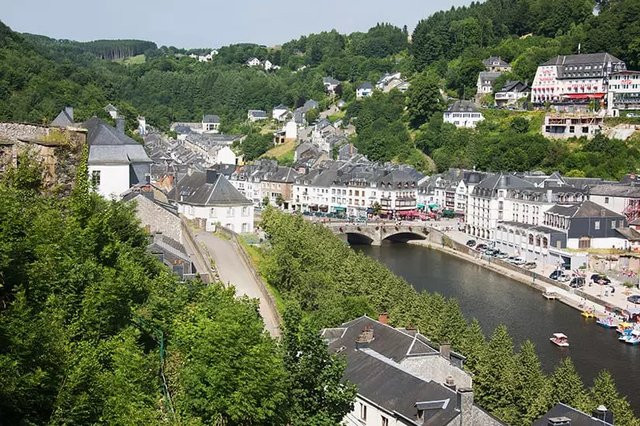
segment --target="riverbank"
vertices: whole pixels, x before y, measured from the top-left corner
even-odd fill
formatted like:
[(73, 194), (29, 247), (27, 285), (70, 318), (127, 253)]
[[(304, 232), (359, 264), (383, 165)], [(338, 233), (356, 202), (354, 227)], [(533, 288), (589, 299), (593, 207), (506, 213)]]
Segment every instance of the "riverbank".
[(439, 244), (432, 240), (416, 240), (408, 242), (411, 244), (437, 250), (459, 258), (519, 282), (540, 291), (540, 298), (544, 292), (554, 292), (557, 296), (556, 300), (581, 312), (586, 309), (590, 309), (594, 311), (596, 315), (607, 315), (614, 308), (621, 310), (626, 308), (614, 305), (608, 301), (603, 300), (588, 294), (576, 294), (575, 290), (571, 290), (561, 287), (562, 284), (555, 285), (542, 280), (539, 274), (524, 270), (521, 272), (513, 270), (509, 267), (500, 265), (501, 262), (489, 257), (485, 258), (480, 257), (480, 253), (475, 253), (472, 255), (459, 251), (442, 243)]

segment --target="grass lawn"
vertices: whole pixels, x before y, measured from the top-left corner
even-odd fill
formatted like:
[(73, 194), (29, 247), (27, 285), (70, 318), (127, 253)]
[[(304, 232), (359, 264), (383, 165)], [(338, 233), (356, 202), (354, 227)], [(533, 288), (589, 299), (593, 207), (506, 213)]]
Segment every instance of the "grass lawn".
[(144, 54), (140, 54), (132, 57), (126, 58), (124, 60), (120, 60), (116, 61), (125, 65), (132, 65), (145, 63), (146, 59)]
[(293, 161), (293, 156), (295, 151), (296, 145), (296, 141), (291, 141), (284, 144), (276, 146), (272, 148), (264, 154), (263, 153), (262, 157), (269, 157), (276, 158), (280, 162), (284, 162), (288, 160)]
[(273, 296), (278, 312), (284, 312), (284, 301), (280, 293), (277, 289), (270, 285), (261, 270), (261, 266), (265, 260), (265, 257), (261, 248), (248, 244), (241, 236), (238, 240), (243, 248), (249, 255), (253, 264), (266, 286), (269, 293)]

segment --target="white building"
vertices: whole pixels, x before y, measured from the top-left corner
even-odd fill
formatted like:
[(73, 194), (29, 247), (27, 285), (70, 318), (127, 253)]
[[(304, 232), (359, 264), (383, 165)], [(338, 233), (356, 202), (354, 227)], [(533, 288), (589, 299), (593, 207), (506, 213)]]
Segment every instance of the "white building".
[(460, 100), (451, 105), (444, 113), (444, 122), (453, 124), (457, 127), (471, 128), (475, 128), (478, 122), (485, 120), (482, 114), (472, 101)]
[(220, 121), (220, 117), (216, 115), (204, 115), (202, 121), (202, 133), (219, 133)]
[(216, 225), (220, 225), (234, 232), (240, 233), (253, 232), (254, 224), (254, 212), (253, 203), (244, 196), (221, 174), (213, 170), (208, 170), (204, 172), (193, 171), (180, 179), (173, 189), (169, 198), (175, 200), (177, 195), (178, 211), (188, 219), (200, 221), (207, 231), (213, 231)]
[(616, 213), (624, 215), (627, 219), (630, 222), (640, 218), (640, 187), (633, 185), (602, 184), (591, 187), (589, 191), (589, 200), (603, 207)]
[(526, 99), (530, 96), (531, 90), (526, 84), (519, 81), (507, 81), (501, 89), (495, 93), (495, 102), (498, 107), (502, 107), (510, 105), (515, 105), (521, 99)]
[(505, 61), (500, 57), (495, 57), (493, 56), (485, 60), (483, 60), (483, 64), (486, 70), (490, 72), (511, 72), (512, 68), (510, 64)]
[(493, 87), (494, 81), (503, 73), (499, 72), (484, 71), (479, 73), (477, 84), (477, 97), (481, 97), (493, 93)]
[(563, 55), (553, 58), (538, 67), (532, 86), (531, 101), (536, 104), (543, 104), (548, 101), (553, 104), (568, 103), (584, 104), (594, 100), (604, 102), (608, 89), (608, 83), (614, 73), (627, 70), (624, 62), (607, 53), (594, 53), (596, 54)]
[(361, 99), (365, 97), (370, 97), (373, 93), (373, 85), (369, 82), (364, 82), (358, 86), (356, 90), (356, 99)]
[(272, 114), (272, 118), (277, 121), (282, 122), (286, 121), (287, 115), (290, 112), (288, 108), (282, 104), (279, 105), (274, 107), (273, 106)]
[(323, 77), (322, 81), (326, 92), (330, 94), (335, 95), (338, 87), (341, 83), (337, 80), (331, 77)]
[(607, 106), (611, 115), (618, 116), (618, 110), (640, 110), (640, 71), (632, 71), (628, 70), (619, 72), (612, 73), (609, 80), (609, 88), (607, 98)]
[(89, 177), (96, 191), (104, 197), (117, 199), (126, 191), (134, 185), (149, 183), (150, 175), (150, 165), (152, 161), (146, 153), (143, 146), (139, 143), (125, 135), (124, 119), (117, 118), (117, 129), (95, 117), (82, 124), (88, 131), (87, 138), (89, 146), (89, 154), (88, 163)]
[(248, 112), (247, 117), (250, 122), (255, 122), (265, 120), (268, 118), (266, 111), (262, 110), (248, 110)]
[(255, 67), (259, 66), (262, 64), (260, 60), (258, 58), (252, 57), (254, 58), (250, 58), (246, 63), (248, 66)]

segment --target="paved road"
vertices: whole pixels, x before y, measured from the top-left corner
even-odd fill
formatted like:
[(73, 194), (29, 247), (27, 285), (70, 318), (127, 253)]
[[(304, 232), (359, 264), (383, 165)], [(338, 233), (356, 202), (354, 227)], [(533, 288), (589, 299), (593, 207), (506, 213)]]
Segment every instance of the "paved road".
[(198, 242), (204, 243), (215, 262), (216, 267), (223, 283), (229, 283), (235, 286), (238, 295), (246, 295), (251, 298), (259, 299), (260, 305), (260, 313), (264, 321), (267, 331), (274, 337), (280, 336), (280, 332), (276, 313), (272, 310), (270, 305), (267, 301), (266, 296), (262, 293), (260, 284), (252, 273), (251, 266), (247, 265), (243, 258), (231, 241), (219, 238), (208, 232), (204, 231), (195, 231), (195, 237)]

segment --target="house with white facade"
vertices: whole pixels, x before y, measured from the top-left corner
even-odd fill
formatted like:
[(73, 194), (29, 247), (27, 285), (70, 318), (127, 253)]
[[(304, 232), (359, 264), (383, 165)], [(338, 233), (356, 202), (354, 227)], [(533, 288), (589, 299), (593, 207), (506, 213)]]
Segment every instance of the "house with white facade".
[(286, 121), (287, 117), (287, 114), (291, 112), (290, 111), (289, 108), (282, 104), (280, 104), (274, 107), (273, 106), (272, 115), (272, 119), (276, 120), (277, 121), (282, 122)]
[(499, 72), (484, 71), (479, 73), (477, 84), (477, 97), (479, 98), (485, 95), (492, 94), (493, 92), (493, 87), (494, 81), (503, 73)]
[(478, 122), (483, 121), (485, 118), (473, 102), (464, 100), (460, 100), (453, 103), (444, 113), (443, 121), (447, 123), (453, 124), (457, 127), (470, 128), (475, 128)]
[(410, 84), (405, 80), (401, 77), (401, 73), (397, 72), (398, 73), (386, 73), (380, 78), (376, 84), (376, 89), (383, 91), (385, 93), (387, 93), (394, 89), (398, 90), (403, 93), (407, 91)]
[(248, 110), (247, 117), (250, 122), (255, 122), (265, 120), (268, 118), (266, 111), (262, 110)]
[(202, 121), (202, 133), (219, 133), (219, 128), (221, 123), (220, 121), (220, 117), (216, 115), (204, 115)]
[(256, 67), (261, 66), (262, 63), (258, 58), (254, 57), (247, 60), (246, 65), (252, 67)]
[(596, 53), (592, 54), (564, 55), (556, 56), (538, 67), (532, 86), (531, 100), (535, 104), (543, 104), (547, 102), (554, 104), (587, 104), (594, 100), (604, 102), (608, 91), (609, 82), (614, 74), (626, 70), (626, 64), (621, 60), (607, 53)]
[(322, 330), (321, 336), (327, 341), (329, 352), (346, 358), (344, 379), (358, 386), (358, 391), (352, 411), (344, 417), (342, 424), (349, 426), (418, 426), (422, 425), (467, 426), (495, 426), (503, 424), (478, 407), (474, 402), (471, 376), (462, 369), (464, 357), (452, 351), (449, 345), (435, 345), (415, 329), (394, 328), (387, 324), (387, 314), (381, 314), (378, 321), (364, 316), (343, 324), (339, 327)]
[(125, 124), (124, 119), (118, 117), (116, 129), (109, 125), (95, 116), (82, 125), (88, 130), (87, 139), (89, 146), (89, 154), (88, 163), (89, 177), (95, 190), (104, 197), (117, 199), (126, 191), (135, 185), (149, 183), (150, 177), (150, 166), (152, 162), (145, 151), (143, 145), (125, 135)]
[(630, 223), (640, 218), (640, 186), (629, 184), (600, 184), (589, 188), (589, 200), (601, 206), (618, 214), (624, 215)]
[(110, 103), (103, 109), (110, 115), (111, 118), (115, 120), (117, 117), (118, 119), (118, 110), (115, 106)]
[(493, 72), (500, 72), (498, 73), (507, 72), (511, 72), (512, 68), (511, 65), (498, 56), (499, 57), (492, 56), (487, 59), (483, 60), (483, 64), (485, 67), (486, 71)]
[(517, 104), (519, 100), (526, 99), (530, 96), (531, 90), (528, 85), (520, 81), (507, 81), (501, 89), (495, 93), (495, 104), (499, 107), (503, 107)]
[(366, 81), (368, 82), (364, 82), (357, 87), (356, 92), (356, 99), (361, 99), (365, 97), (370, 97), (373, 93), (374, 86), (373, 88), (373, 86), (370, 82)]
[(323, 77), (322, 81), (326, 92), (332, 95), (335, 95), (337, 90), (341, 83), (341, 82), (331, 77)]
[(169, 198), (176, 201), (178, 211), (188, 219), (199, 221), (207, 231), (214, 231), (216, 225), (220, 225), (234, 232), (241, 233), (252, 232), (254, 225), (254, 212), (253, 203), (244, 196), (220, 173), (214, 170), (207, 170), (206, 172), (192, 171), (180, 179), (171, 192)]

